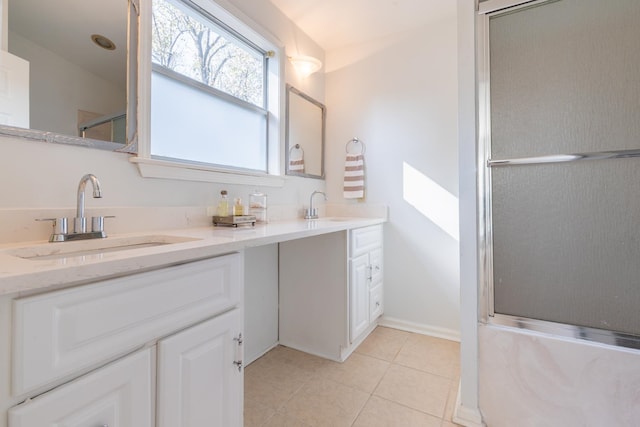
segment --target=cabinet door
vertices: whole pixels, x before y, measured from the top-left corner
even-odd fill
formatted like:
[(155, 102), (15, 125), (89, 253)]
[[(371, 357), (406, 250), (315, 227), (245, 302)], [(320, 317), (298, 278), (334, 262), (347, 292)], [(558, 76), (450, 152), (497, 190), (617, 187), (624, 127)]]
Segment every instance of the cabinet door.
[(13, 408), (9, 412), (9, 427), (93, 427), (97, 426), (140, 427), (153, 427), (153, 392), (152, 387), (153, 349), (146, 349), (104, 367)]
[(242, 312), (238, 308), (162, 340), (158, 344), (158, 396), (157, 427), (242, 427), (243, 378), (242, 365)]
[(350, 260), (350, 301), (349, 305), (350, 311), (350, 340), (353, 342), (360, 334), (366, 330), (369, 324), (369, 255), (365, 254)]

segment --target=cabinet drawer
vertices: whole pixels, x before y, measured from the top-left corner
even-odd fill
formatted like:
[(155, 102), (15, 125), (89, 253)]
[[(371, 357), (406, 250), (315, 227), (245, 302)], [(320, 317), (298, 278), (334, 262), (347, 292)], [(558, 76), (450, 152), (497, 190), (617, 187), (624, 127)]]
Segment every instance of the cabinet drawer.
[(377, 225), (355, 229), (351, 231), (350, 248), (350, 256), (354, 257), (371, 250), (382, 246), (383, 236), (382, 225)]
[(20, 299), (14, 300), (14, 340), (12, 374), (12, 392), (15, 397), (95, 367), (156, 339), (239, 304), (242, 294), (242, 259), (240, 253), (99, 282), (92, 284)]
[(63, 385), (32, 400), (17, 406), (9, 410), (9, 427), (53, 427), (57, 426), (76, 427), (111, 426), (136, 427), (151, 427), (153, 419), (153, 405), (154, 399), (152, 370), (154, 369), (152, 349), (146, 349), (84, 376), (68, 384)]
[(373, 322), (382, 314), (384, 310), (383, 295), (383, 286), (384, 285), (380, 284), (370, 290), (369, 315), (369, 322)]

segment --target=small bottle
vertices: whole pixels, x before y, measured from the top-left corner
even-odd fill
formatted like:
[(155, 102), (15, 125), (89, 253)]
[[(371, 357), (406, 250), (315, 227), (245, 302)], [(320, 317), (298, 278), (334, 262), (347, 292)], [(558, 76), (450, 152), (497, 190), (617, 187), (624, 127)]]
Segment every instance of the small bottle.
[(226, 190), (222, 190), (221, 193), (221, 198), (218, 203), (217, 210), (217, 215), (222, 217), (227, 216), (228, 216), (229, 212), (229, 205), (228, 201), (227, 192)]
[(233, 212), (234, 216), (239, 216), (243, 215), (243, 207), (242, 203), (241, 198), (236, 198), (234, 201)]

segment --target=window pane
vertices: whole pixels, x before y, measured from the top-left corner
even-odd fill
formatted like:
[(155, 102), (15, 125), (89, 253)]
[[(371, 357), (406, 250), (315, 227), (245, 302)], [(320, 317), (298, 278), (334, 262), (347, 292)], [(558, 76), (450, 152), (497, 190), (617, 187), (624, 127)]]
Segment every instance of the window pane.
[(154, 72), (152, 76), (151, 122), (151, 154), (153, 155), (262, 171), (267, 171), (266, 112), (251, 110), (229, 102), (191, 86)]
[(153, 62), (190, 78), (260, 107), (265, 105), (264, 92), (264, 53), (239, 41), (227, 34), (224, 30), (202, 15), (197, 13), (178, 2), (170, 2), (163, 0), (154, 0), (153, 5), (152, 56)]

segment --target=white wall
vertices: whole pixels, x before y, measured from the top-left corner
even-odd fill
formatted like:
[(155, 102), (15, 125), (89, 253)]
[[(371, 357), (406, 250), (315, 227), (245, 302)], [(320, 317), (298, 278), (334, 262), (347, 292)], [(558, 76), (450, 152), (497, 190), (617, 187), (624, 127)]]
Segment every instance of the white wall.
[(257, 359), (277, 344), (279, 328), (278, 321), (278, 305), (279, 301), (278, 286), (279, 281), (278, 266), (278, 244), (270, 244), (246, 249), (244, 253), (245, 280), (244, 289), (245, 294), (244, 303), (244, 329), (245, 341), (244, 356), (245, 366)]
[[(365, 143), (366, 202), (389, 204), (389, 223), (385, 225), (385, 323), (456, 339), (459, 335), (459, 256), (457, 235), (458, 193), (457, 140), (457, 110), (456, 3), (451, 1), (449, 13), (437, 17), (438, 21), (427, 21), (422, 27), (396, 36), (372, 49), (372, 45), (352, 47), (353, 55), (344, 50), (328, 53), (327, 61), (332, 71), (327, 74), (327, 190), (330, 203), (360, 203), (342, 199), (342, 175), (344, 168), (345, 144), (355, 135)], [(407, 170), (415, 174), (408, 180), (403, 179)]]
[[(29, 232), (35, 227), (45, 240), (50, 225), (39, 223), (35, 224), (30, 216), (15, 215), (16, 210), (29, 209), (39, 212), (60, 209), (69, 216), (75, 211), (77, 184), (85, 173), (93, 173), (100, 179), (103, 189), (103, 198), (99, 200), (87, 198), (87, 208), (184, 207), (202, 207), (202, 220), (206, 217), (205, 206), (214, 204), (221, 189), (228, 189), (231, 198), (238, 196), (245, 198), (256, 186), (231, 185), (159, 179), (143, 179), (139, 174), (136, 166), (128, 161), (129, 155), (73, 146), (58, 145), (6, 137), (0, 137), (0, 179), (0, 218), (11, 218), (10, 224), (0, 225), (0, 242), (6, 242), (21, 234), (32, 236)], [(306, 53), (324, 59), (324, 52), (269, 2), (261, 2), (249, 8), (240, 0), (222, 2), (223, 6), (246, 6), (244, 11), (254, 23), (270, 32), (287, 50), (295, 44)], [(268, 195), (270, 205), (286, 205), (302, 207), (313, 190), (324, 190), (325, 184), (320, 180), (291, 177), (286, 177), (283, 188), (257, 187)], [(286, 63), (286, 80), (324, 102), (324, 74), (317, 74), (300, 82), (290, 65)], [(115, 230), (126, 230), (126, 224), (131, 218), (119, 217), (107, 222), (107, 232), (111, 223)], [(2, 233), (8, 227), (12, 229), (12, 233)]]

